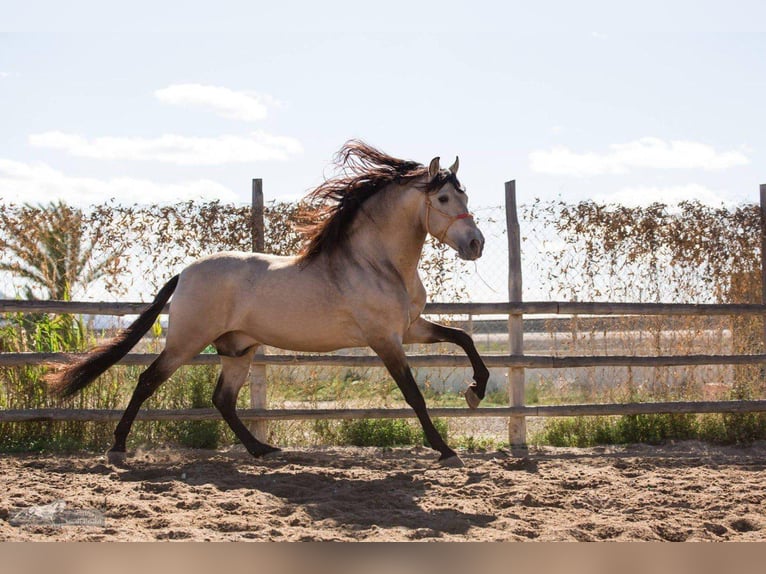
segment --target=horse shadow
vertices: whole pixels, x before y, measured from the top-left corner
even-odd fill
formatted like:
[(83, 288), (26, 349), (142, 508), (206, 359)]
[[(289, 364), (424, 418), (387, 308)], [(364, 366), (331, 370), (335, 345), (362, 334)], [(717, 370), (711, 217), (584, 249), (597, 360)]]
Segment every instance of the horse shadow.
[[(237, 490), (257, 491), (276, 497), (282, 504), (274, 511), (285, 517), (302, 510), (315, 522), (327, 521), (355, 530), (398, 527), (420, 532), (424, 537), (440, 533), (460, 535), (466, 533), (473, 527), (484, 527), (497, 519), (494, 515), (466, 511), (451, 506), (447, 493), (454, 485), (449, 485), (437, 494), (439, 478), (422, 468), (386, 469), (382, 477), (371, 478), (367, 472), (375, 463), (355, 463), (332, 456), (322, 457), (311, 455), (311, 468), (305, 465), (301, 455), (296, 454), (265, 462), (254, 462), (243, 457), (217, 457), (174, 465), (152, 463), (129, 468), (120, 473), (120, 480), (149, 483), (149, 489), (160, 493), (171, 486), (166, 483), (181, 480), (189, 486), (211, 485), (222, 492)], [(463, 470), (460, 477), (465, 487), (485, 479), (484, 473)]]

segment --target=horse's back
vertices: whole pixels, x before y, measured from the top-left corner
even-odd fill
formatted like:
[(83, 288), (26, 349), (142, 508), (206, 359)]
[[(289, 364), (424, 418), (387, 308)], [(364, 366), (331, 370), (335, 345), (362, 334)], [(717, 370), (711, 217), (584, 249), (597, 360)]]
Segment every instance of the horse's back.
[(336, 289), (321, 266), (299, 265), (297, 258), (244, 252), (221, 252), (197, 260), (181, 273), (177, 290), (171, 303), (170, 330), (185, 333), (204, 331), (207, 338), (234, 331), (248, 333), (254, 340), (273, 346), (297, 350), (323, 350), (364, 344), (356, 332), (343, 297), (337, 296)]
[(228, 251), (213, 254), (202, 258), (189, 265), (180, 275), (179, 282), (173, 301), (178, 306), (194, 305), (198, 311), (207, 310), (215, 313), (217, 319), (227, 319), (227, 324), (238, 318), (245, 319), (264, 306), (286, 306), (294, 299), (300, 299), (300, 295), (307, 290), (312, 275), (301, 273), (296, 258), (255, 253)]
[(205, 277), (216, 276), (222, 279), (229, 277), (233, 279), (240, 278), (244, 275), (257, 275), (261, 274), (271, 267), (282, 267), (293, 264), (297, 258), (290, 257), (239, 251), (224, 251), (202, 257), (185, 268), (181, 274), (181, 282), (186, 277)]

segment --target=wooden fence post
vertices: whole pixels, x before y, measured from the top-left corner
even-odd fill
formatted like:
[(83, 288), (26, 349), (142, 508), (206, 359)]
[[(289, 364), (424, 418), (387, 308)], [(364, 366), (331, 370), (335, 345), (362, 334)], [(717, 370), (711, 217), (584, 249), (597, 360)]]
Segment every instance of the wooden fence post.
[[(760, 184), (760, 206), (761, 228), (761, 304), (766, 303), (766, 184)], [(763, 316), (763, 348), (762, 352), (766, 352), (766, 316)]]
[[(251, 216), (252, 252), (263, 252), (265, 248), (264, 213), (264, 203), (262, 183), (262, 179), (252, 179), (252, 201)], [(250, 406), (254, 409), (266, 409), (267, 403), (266, 364), (252, 364), (250, 371)], [(264, 420), (250, 422), (250, 430), (259, 441), (266, 442), (268, 434), (268, 422)], [(259, 347), (256, 356), (263, 355), (263, 347)]]
[[(509, 303), (518, 303), (522, 302), (522, 282), (520, 236), (520, 230), (517, 211), (515, 180), (505, 182), (506, 221), (507, 225), (509, 272)], [(523, 406), (525, 402), (525, 369), (521, 367), (509, 367), (508, 372), (509, 396), (510, 406)], [(520, 356), (524, 354), (523, 343), (523, 314), (509, 314), (508, 325), (510, 354)], [(523, 414), (509, 417), (509, 441), (512, 447), (526, 447), (526, 421)]]

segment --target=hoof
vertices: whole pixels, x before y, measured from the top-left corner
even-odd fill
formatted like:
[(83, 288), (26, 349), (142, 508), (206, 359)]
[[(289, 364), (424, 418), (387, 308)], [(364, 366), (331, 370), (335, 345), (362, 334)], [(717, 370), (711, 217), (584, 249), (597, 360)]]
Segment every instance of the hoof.
[(441, 466), (449, 468), (461, 468), (465, 465), (457, 454), (452, 455), (446, 458), (441, 458), (437, 461)]
[(106, 454), (108, 464), (119, 467), (126, 467), (126, 451), (115, 451), (109, 450)]
[(259, 458), (264, 459), (271, 458), (278, 454), (282, 452), (282, 449), (275, 447), (268, 447), (267, 449), (257, 452), (251, 453), (255, 458)]
[(481, 400), (478, 396), (474, 391), (472, 387), (468, 387), (464, 392), (464, 396), (468, 405), (472, 409), (476, 409), (480, 404)]

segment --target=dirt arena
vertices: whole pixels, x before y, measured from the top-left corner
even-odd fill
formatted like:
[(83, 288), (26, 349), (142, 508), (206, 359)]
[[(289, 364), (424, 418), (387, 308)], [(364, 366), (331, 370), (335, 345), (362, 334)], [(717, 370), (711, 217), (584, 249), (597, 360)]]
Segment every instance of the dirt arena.
[[(339, 448), (288, 451), (265, 461), (254, 461), (238, 450), (228, 452), (159, 450), (134, 454), (127, 469), (110, 468), (99, 455), (3, 455), (0, 459), (0, 540), (118, 540), (429, 541), (597, 541), (601, 540), (740, 541), (764, 540), (766, 533), (766, 443), (744, 448), (706, 446), (696, 442), (657, 447), (639, 446), (584, 449), (533, 448), (524, 456), (507, 452), (479, 454), (462, 453), (465, 468), (442, 468), (434, 464), (435, 454), (427, 449), (383, 449)], [(103, 526), (11, 524), (20, 509), (51, 503), (62, 499), (70, 509), (95, 509), (105, 517)]]

